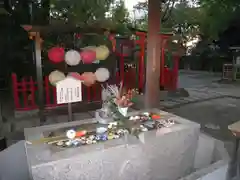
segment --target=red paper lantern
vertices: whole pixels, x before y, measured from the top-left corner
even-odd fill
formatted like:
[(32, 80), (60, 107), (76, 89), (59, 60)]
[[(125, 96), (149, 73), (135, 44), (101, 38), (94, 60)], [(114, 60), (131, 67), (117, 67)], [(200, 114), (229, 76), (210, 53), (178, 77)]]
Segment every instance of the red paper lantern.
[(88, 50), (84, 50), (80, 53), (83, 63), (85, 64), (89, 64), (93, 63), (96, 59), (96, 52), (92, 50), (90, 50), (86, 49)]
[(64, 59), (65, 53), (64, 48), (58, 47), (55, 47), (51, 48), (48, 52), (48, 56), (49, 60), (55, 63), (59, 63), (63, 61), (64, 61)]

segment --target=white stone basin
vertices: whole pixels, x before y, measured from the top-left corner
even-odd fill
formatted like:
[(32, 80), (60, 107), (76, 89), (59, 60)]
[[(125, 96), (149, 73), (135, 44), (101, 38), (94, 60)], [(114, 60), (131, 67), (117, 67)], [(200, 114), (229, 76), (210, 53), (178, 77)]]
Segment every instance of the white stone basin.
[[(228, 160), (224, 147), (222, 147), (220, 142), (213, 139), (200, 133), (200, 125), (174, 115), (161, 111), (162, 115), (175, 118), (177, 124), (163, 131), (155, 130), (143, 133), (137, 138), (131, 135), (121, 139), (117, 139), (98, 144), (76, 148), (55, 151), (51, 146), (43, 144), (35, 145), (30, 145), (23, 141), (19, 142), (0, 153), (0, 173), (3, 179), (0, 180), (25, 180), (29, 179), (38, 180), (49, 180), (53, 179), (60, 180), (151, 180), (199, 180), (209, 174), (220, 170), (222, 179)], [(47, 130), (52, 130), (64, 127), (69, 127), (89, 122), (94, 122), (94, 119), (83, 121), (78, 121), (26, 129), (25, 134), (26, 140), (33, 140), (43, 136), (43, 132)], [(11, 171), (11, 168), (15, 170), (14, 175)], [(129, 115), (132, 115), (140, 112), (134, 112)], [(224, 180), (219, 178), (218, 180)]]

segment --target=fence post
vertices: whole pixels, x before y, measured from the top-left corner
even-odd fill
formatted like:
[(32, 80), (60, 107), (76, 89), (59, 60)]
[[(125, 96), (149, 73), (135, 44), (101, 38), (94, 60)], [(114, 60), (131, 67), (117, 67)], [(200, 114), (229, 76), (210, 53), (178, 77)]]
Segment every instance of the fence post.
[(50, 105), (51, 104), (50, 99), (50, 91), (49, 84), (49, 80), (47, 76), (45, 76), (44, 81), (45, 92), (46, 98), (46, 106)]
[(32, 77), (30, 77), (30, 93), (31, 99), (30, 99), (32, 107), (36, 107), (35, 96), (35, 82), (34, 82)]
[(173, 83), (172, 81), (173, 85), (171, 86), (173, 86), (173, 90), (176, 90), (177, 88), (178, 82), (178, 78), (179, 64), (179, 55), (174, 55), (173, 58), (174, 62), (173, 71)]
[(145, 38), (146, 34), (142, 34), (144, 35), (141, 35), (139, 41), (140, 39), (140, 56), (139, 69), (138, 73), (139, 71), (139, 90), (142, 91), (143, 91), (145, 82)]
[(91, 102), (91, 87), (87, 87), (87, 101), (90, 102)]
[(24, 108), (28, 108), (28, 98), (27, 87), (27, 83), (25, 78), (26, 77), (22, 78), (21, 84), (22, 88), (23, 98), (23, 104)]
[(124, 85), (124, 59), (123, 48), (123, 44), (121, 44), (120, 47), (121, 47), (120, 50), (120, 78), (121, 80), (119, 81), (122, 81)]
[(19, 99), (18, 92), (18, 88), (17, 75), (14, 73), (13, 72), (11, 76), (12, 76), (13, 93), (15, 108), (15, 109), (19, 109), (20, 107)]

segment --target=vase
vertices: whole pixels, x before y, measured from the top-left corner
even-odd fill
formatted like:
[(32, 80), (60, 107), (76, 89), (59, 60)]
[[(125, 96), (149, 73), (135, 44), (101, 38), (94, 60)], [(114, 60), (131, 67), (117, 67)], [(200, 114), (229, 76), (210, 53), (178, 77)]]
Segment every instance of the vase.
[(96, 110), (95, 115), (95, 117), (98, 123), (103, 124), (108, 124), (114, 121), (113, 117), (107, 116), (105, 112), (104, 111), (100, 109), (101, 110)]
[(128, 108), (129, 107), (123, 107), (125, 108), (121, 107), (118, 106), (118, 110), (125, 118), (127, 116)]

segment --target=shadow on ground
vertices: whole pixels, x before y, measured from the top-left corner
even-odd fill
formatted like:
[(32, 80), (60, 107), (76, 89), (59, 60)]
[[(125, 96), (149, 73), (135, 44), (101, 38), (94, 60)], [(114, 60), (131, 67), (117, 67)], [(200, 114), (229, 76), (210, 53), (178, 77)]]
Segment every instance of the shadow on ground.
[(226, 97), (223, 98), (210, 100), (202, 102), (190, 104), (185, 105), (177, 108), (169, 109), (168, 111), (180, 116), (196, 122), (200, 124), (201, 124), (202, 130), (208, 134), (209, 134), (216, 138), (221, 140), (226, 141), (232, 140), (232, 136), (229, 130), (228, 129), (228, 125), (229, 125), (237, 121), (239, 121), (240, 113), (240, 99)]

